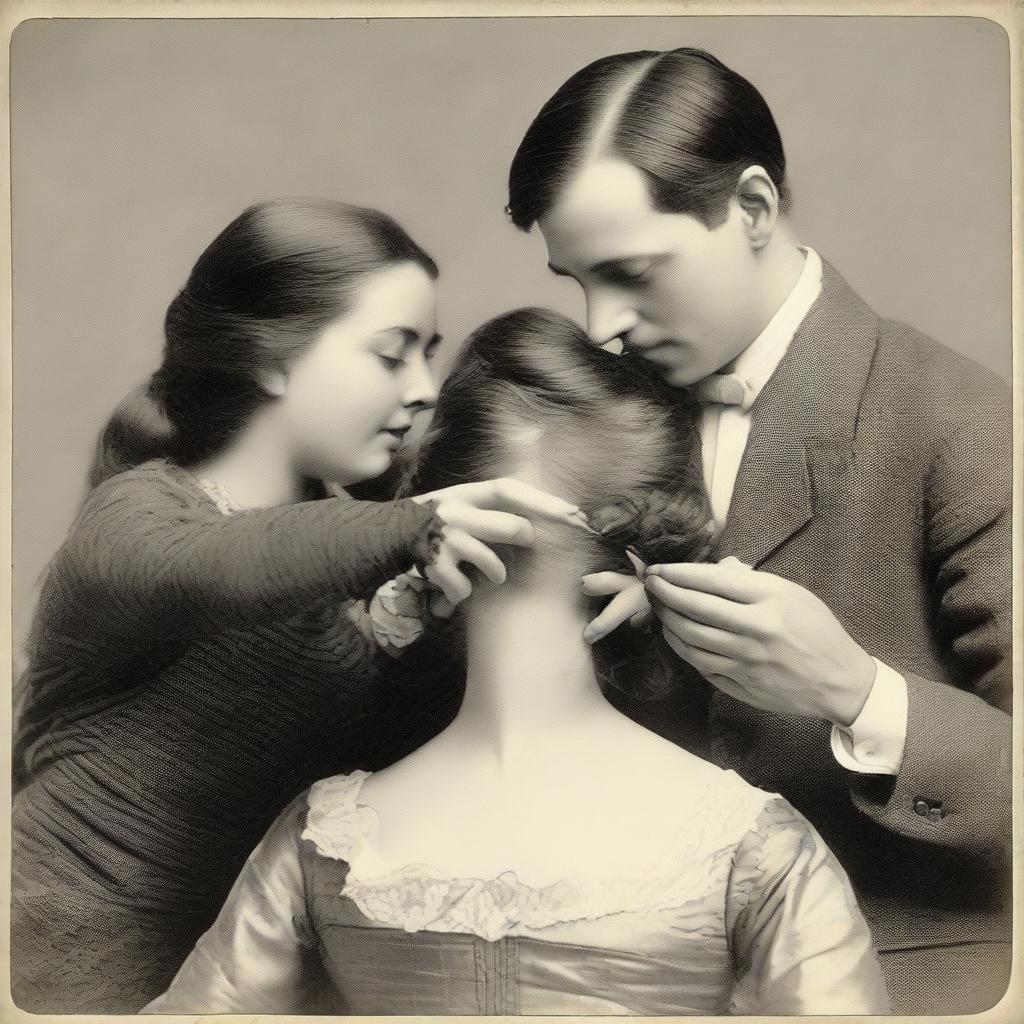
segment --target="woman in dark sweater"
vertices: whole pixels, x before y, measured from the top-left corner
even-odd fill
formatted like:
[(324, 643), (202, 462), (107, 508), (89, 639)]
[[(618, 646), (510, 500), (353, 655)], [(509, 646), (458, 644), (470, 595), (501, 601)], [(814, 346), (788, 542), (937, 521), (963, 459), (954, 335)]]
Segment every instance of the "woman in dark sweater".
[(505, 569), (489, 544), (533, 542), (530, 517), (571, 518), (576, 507), (527, 487), (496, 481), (383, 504), (327, 495), (322, 480), (346, 487), (386, 471), (415, 413), (432, 405), (437, 393), (426, 362), (436, 344), (433, 261), (393, 221), (374, 211), (321, 200), (280, 200), (253, 206), (226, 228), (203, 254), (167, 313), (165, 359), (146, 387), (123, 402), (103, 434), (86, 505), (48, 571), (31, 636), (15, 755), (16, 793), (13, 811), (12, 988), (17, 1005), (32, 1012), (131, 1012), (162, 992), (198, 936), (209, 926), (250, 850), (286, 803), (318, 778), (358, 767), (384, 767), (445, 725), (456, 704), (439, 693), (402, 691), (374, 674), (374, 647), (357, 627), (354, 602), (416, 564), (453, 605), (470, 592), (462, 562), (501, 583)]

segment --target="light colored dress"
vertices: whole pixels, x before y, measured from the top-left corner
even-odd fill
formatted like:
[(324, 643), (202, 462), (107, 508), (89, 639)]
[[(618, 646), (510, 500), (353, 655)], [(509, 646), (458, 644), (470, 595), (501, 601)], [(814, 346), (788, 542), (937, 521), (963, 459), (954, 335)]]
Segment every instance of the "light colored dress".
[(867, 1014), (888, 1012), (886, 994), (868, 933), (843, 870), (812, 827), (783, 798), (754, 789), (730, 771), (717, 772), (698, 806), (678, 807), (679, 828), (669, 846), (654, 851), (626, 877), (531, 888), (510, 872), (488, 879), (451, 879), (421, 864), (382, 874), (375, 866), (376, 813), (358, 802), (364, 771), (322, 780), (285, 811), (250, 858), (217, 921), (188, 958), (168, 991), (143, 1012), (178, 1013), (527, 1014)]

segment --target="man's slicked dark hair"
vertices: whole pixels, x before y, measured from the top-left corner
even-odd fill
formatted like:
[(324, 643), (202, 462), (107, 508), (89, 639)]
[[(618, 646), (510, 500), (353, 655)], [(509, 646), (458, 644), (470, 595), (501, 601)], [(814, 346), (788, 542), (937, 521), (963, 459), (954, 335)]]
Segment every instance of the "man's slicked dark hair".
[(568, 182), (589, 160), (601, 156), (617, 156), (639, 169), (648, 181), (653, 206), (660, 211), (694, 215), (711, 228), (721, 221), (740, 174), (749, 166), (762, 165), (777, 188), (783, 211), (790, 205), (782, 141), (771, 111), (756, 88), (713, 56), (699, 49), (682, 48), (669, 51), (640, 51), (603, 57), (571, 76), (545, 104), (527, 131), (510, 169), (508, 214), (515, 225), (525, 231), (554, 206)]

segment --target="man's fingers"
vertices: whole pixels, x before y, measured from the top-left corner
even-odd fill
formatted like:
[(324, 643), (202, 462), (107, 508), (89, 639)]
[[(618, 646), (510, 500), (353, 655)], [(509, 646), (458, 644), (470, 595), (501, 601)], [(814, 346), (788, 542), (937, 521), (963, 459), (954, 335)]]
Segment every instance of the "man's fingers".
[(747, 633), (751, 630), (750, 606), (697, 590), (686, 589), (669, 583), (664, 577), (647, 575), (644, 581), (646, 588), (655, 602), (690, 619), (736, 633)]
[(754, 603), (768, 593), (775, 576), (754, 570), (734, 559), (717, 564), (703, 563), (668, 563), (648, 567), (648, 575), (661, 578), (674, 585), (692, 591), (697, 591), (739, 603)]
[(584, 632), (584, 639), (589, 643), (593, 643), (605, 636), (636, 615), (649, 609), (649, 603), (643, 587), (638, 584), (634, 588), (618, 593), (599, 614), (589, 623)]
[(636, 628), (640, 628), (651, 619), (653, 612), (648, 602), (648, 606), (634, 615), (630, 620), (631, 627)]
[(669, 647), (681, 658), (686, 661), (699, 671), (704, 677), (714, 682), (711, 677), (725, 676), (725, 672), (731, 664), (730, 660), (687, 643), (663, 626), (663, 635)]
[(638, 586), (639, 582), (636, 576), (612, 571), (605, 571), (584, 575), (582, 579), (582, 588), (585, 594), (592, 596), (608, 596)]
[(735, 662), (743, 653), (745, 638), (733, 633), (689, 619), (669, 609), (661, 608), (656, 611), (664, 629), (688, 645), (726, 658), (735, 670)]

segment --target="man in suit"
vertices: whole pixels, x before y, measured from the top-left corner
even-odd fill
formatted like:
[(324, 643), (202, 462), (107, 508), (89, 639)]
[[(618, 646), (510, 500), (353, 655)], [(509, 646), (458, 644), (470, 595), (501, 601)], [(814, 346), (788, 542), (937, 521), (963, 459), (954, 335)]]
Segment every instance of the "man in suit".
[(799, 244), (786, 217), (788, 197), (782, 144), (771, 113), (756, 88), (705, 52), (686, 49), (614, 55), (595, 62), (569, 79), (537, 114), (511, 168), (509, 218), (523, 230), (539, 225), (554, 272), (574, 277), (586, 294), (589, 333), (598, 345), (619, 340), (627, 354), (651, 362), (668, 382), (697, 396), (706, 485), (724, 559), (717, 564), (651, 566), (642, 584), (605, 574), (584, 581), (588, 592), (613, 596), (587, 633), (594, 643), (650, 602), (671, 648), (711, 684), (706, 733), (709, 754), (756, 784), (786, 795), (821, 831), (851, 876), (887, 972), (894, 1013), (966, 1013), (992, 1006), (1006, 990), (1009, 974), (1011, 438), (1008, 388), (996, 377), (910, 328), (879, 319), (817, 252)]

